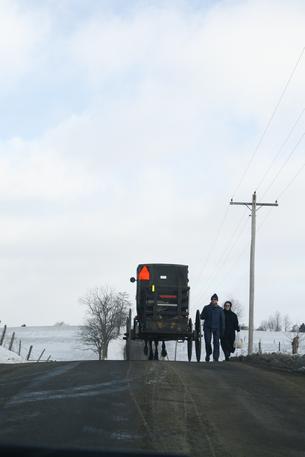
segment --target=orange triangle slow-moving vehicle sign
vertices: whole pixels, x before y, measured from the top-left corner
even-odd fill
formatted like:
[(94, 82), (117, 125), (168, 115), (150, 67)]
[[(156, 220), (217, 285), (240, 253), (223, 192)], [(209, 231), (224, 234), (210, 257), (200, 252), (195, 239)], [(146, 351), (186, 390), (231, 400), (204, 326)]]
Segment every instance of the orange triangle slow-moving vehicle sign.
[(138, 276), (138, 280), (150, 280), (150, 274), (149, 270), (147, 266), (143, 266), (139, 272)]

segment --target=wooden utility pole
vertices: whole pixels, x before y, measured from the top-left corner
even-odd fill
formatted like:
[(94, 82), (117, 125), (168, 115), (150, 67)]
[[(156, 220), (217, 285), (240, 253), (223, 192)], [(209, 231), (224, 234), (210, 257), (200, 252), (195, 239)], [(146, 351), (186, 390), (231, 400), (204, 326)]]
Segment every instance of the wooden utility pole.
[(255, 275), (255, 253), (256, 231), (256, 211), (264, 206), (278, 206), (278, 202), (272, 203), (257, 203), (256, 198), (256, 192), (254, 192), (252, 196), (252, 202), (233, 202), (232, 198), (229, 204), (234, 205), (241, 205), (246, 206), (250, 209), (252, 221), (251, 226), (251, 236), (250, 259), (249, 298), (249, 318), (248, 341), (248, 354), (251, 354), (253, 351), (253, 344), (254, 322), (254, 297)]

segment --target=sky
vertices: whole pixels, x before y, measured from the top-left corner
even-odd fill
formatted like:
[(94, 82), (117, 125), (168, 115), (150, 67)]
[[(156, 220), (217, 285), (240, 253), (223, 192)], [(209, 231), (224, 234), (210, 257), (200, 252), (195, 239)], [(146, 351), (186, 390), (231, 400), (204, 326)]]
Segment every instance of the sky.
[(0, 0), (0, 321), (9, 325), (52, 325), (59, 320), (73, 325), (83, 322), (85, 311), (79, 300), (92, 288), (106, 286), (129, 293), (134, 305), (135, 286), (129, 282), (139, 263), (179, 263), (189, 265), (192, 313), (206, 305), (214, 291), (219, 295), (220, 303), (229, 298), (237, 299), (244, 308), (243, 322), (247, 323), (251, 218), (246, 207), (229, 205), (230, 199), (248, 202), (256, 189), (258, 201), (269, 202), (279, 201), (279, 207), (260, 209), (257, 213), (255, 299), (255, 325), (277, 310), (290, 316), (292, 322), (304, 322), (305, 215), (302, 208), (305, 188), (305, 52), (305, 3), (301, 0), (196, 1), (102, 0)]

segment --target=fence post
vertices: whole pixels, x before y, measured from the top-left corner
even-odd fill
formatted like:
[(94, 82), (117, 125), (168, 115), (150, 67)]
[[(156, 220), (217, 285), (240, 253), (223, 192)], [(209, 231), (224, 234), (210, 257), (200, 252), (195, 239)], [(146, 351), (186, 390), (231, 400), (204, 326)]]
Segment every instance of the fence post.
[(21, 340), (19, 340), (19, 345), (18, 354), (20, 357), (21, 353)]
[(7, 328), (7, 327), (8, 326), (4, 325), (2, 334), (0, 342), (0, 346), (2, 346), (4, 341), (5, 336)]
[(9, 346), (9, 351), (11, 351), (13, 346), (15, 336), (15, 332), (13, 332)]
[(45, 351), (45, 350), (44, 348), (40, 355), (37, 361), (38, 363), (40, 361)]
[(259, 354), (262, 354), (262, 347), (261, 340), (259, 340), (258, 346), (258, 350)]
[(296, 354), (298, 353), (299, 345), (299, 337), (298, 335), (294, 337), (291, 344), (292, 344), (292, 354)]
[(278, 347), (279, 352), (281, 352), (281, 343), (279, 340)]
[(29, 351), (26, 358), (27, 362), (29, 359), (33, 348), (32, 344), (29, 349)]
[(174, 361), (176, 361), (177, 353), (177, 347), (178, 341), (176, 341), (175, 346), (175, 350)]

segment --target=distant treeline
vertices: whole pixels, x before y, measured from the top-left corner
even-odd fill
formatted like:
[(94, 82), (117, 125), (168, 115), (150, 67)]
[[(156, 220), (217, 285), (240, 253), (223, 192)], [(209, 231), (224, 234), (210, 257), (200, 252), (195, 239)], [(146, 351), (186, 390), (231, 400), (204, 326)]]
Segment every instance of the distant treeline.
[(276, 311), (272, 316), (271, 314), (267, 320), (263, 320), (257, 330), (262, 331), (283, 331), (288, 332), (301, 333), (305, 332), (305, 323), (297, 324), (292, 324), (290, 317), (286, 313), (283, 317), (280, 312)]

